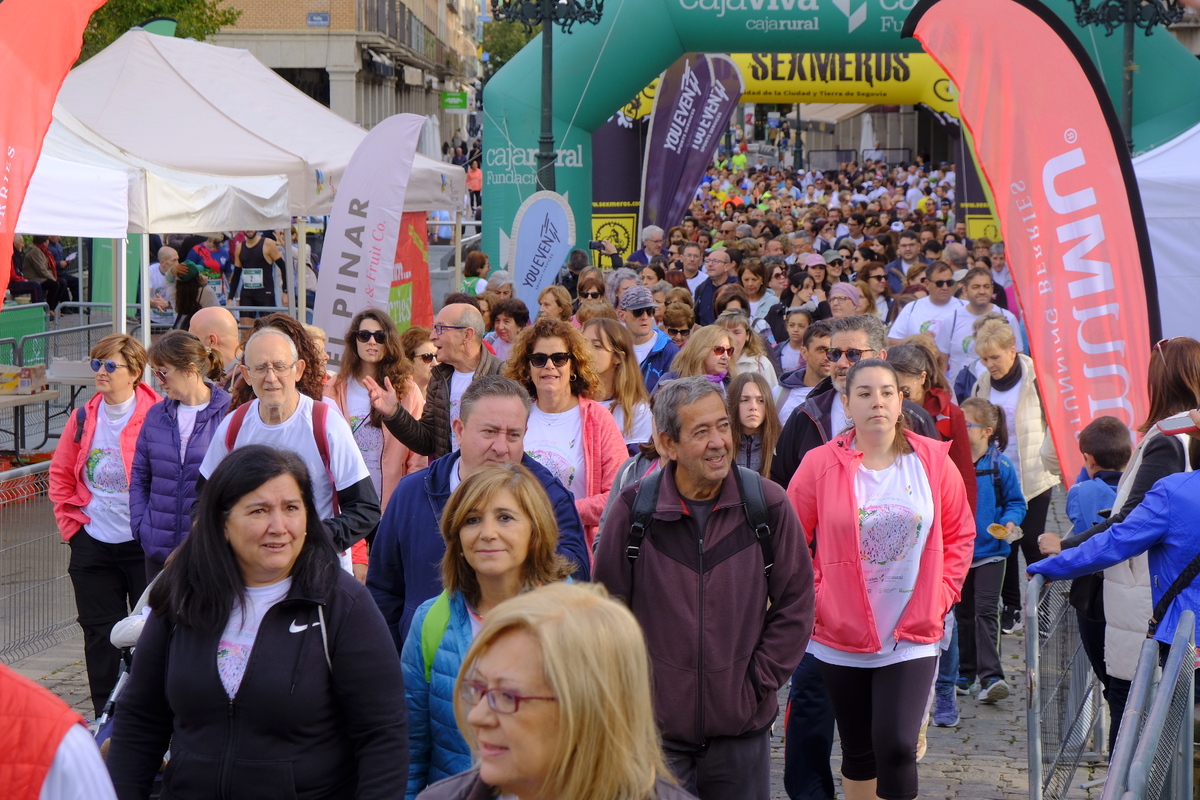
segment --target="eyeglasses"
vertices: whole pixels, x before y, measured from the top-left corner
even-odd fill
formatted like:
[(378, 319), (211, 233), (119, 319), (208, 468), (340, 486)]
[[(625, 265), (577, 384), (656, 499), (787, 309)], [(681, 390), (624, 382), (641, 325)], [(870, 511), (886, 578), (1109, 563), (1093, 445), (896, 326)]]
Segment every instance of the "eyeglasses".
[(376, 343), (383, 344), (387, 341), (387, 332), (383, 330), (375, 331), (359, 330), (352, 333), (352, 335), (359, 343), (367, 343), (373, 338)]
[(531, 366), (538, 368), (542, 368), (546, 366), (549, 361), (553, 363), (555, 367), (564, 367), (571, 359), (570, 353), (562, 352), (549, 354), (543, 353), (532, 353), (528, 355), (527, 359)]
[(932, 280), (927, 282), (939, 288), (946, 288), (954, 285), (955, 281), (952, 279), (945, 280)]
[(982, 429), (986, 428), (986, 426), (974, 423), (969, 421), (965, 421), (966, 428), (975, 428)]
[(849, 349), (829, 348), (827, 351), (827, 357), (830, 362), (839, 362), (844, 355), (847, 361), (852, 364), (856, 364), (868, 353), (873, 353), (877, 351), (870, 349)]
[(436, 353), (424, 353), (420, 354), (415, 354), (414, 358), (420, 359), (422, 361), (427, 364), (429, 364), (436, 360), (437, 356)]
[(250, 373), (257, 378), (262, 378), (266, 376), (268, 372), (272, 372), (277, 375), (285, 375), (293, 369), (298, 362), (295, 361), (290, 364), (285, 364), (281, 362), (260, 364), (252, 367), (247, 367)]
[(521, 702), (532, 700), (557, 701), (556, 697), (545, 697), (523, 696), (511, 691), (499, 688), (489, 689), (482, 683), (475, 681), (464, 681), (460, 690), (460, 698), (471, 707), (478, 705), (479, 701), (486, 697), (490, 709), (501, 714), (512, 714), (518, 712)]
[(725, 355), (732, 356), (735, 350), (731, 347), (716, 346), (711, 349), (713, 353), (718, 356)]
[(666, 328), (666, 333), (672, 338), (683, 338), (689, 336), (692, 331), (689, 329)]
[(910, 398), (911, 392), (911, 388), (907, 386), (902, 386), (898, 388), (900, 393), (905, 399)]
[(118, 367), (127, 367), (127, 364), (115, 362), (111, 360), (102, 361), (99, 359), (92, 359), (90, 363), (92, 371), (97, 373), (103, 368), (108, 374), (114, 374)]
[(591, 292), (580, 292), (579, 295), (580, 299), (598, 299), (602, 297), (602, 293), (598, 291)]
[(435, 335), (441, 336), (446, 330), (466, 330), (470, 326), (461, 326), (438, 324), (434, 324), (432, 330)]
[(646, 308), (630, 309), (625, 309), (628, 313), (632, 314), (635, 318), (639, 318), (645, 315), (653, 314), (655, 308), (651, 307)]
[(708, 265), (710, 264), (723, 265), (727, 265), (731, 263), (729, 260), (723, 260), (712, 258), (704, 260), (704, 264)]

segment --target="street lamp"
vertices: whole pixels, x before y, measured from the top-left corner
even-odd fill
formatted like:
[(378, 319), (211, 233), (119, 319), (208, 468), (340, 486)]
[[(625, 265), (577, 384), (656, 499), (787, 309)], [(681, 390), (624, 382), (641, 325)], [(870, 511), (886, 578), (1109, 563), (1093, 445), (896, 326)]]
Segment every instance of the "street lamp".
[(1184, 10), (1179, 0), (1070, 0), (1075, 9), (1077, 23), (1081, 26), (1104, 26), (1107, 35), (1111, 35), (1119, 27), (1124, 26), (1124, 65), (1122, 79), (1122, 97), (1121, 120), (1130, 156), (1135, 151), (1132, 132), (1133, 106), (1134, 40), (1135, 27), (1142, 27), (1147, 37), (1157, 25), (1174, 25), (1182, 19)]
[(537, 157), (537, 182), (539, 190), (555, 191), (555, 175), (554, 164), (557, 156), (554, 147), (552, 107), (552, 29), (557, 23), (568, 35), (576, 23), (598, 23), (602, 17), (604, 0), (493, 0), (493, 13), (496, 20), (521, 23), (528, 34), (537, 24), (542, 24), (542, 85), (541, 132)]

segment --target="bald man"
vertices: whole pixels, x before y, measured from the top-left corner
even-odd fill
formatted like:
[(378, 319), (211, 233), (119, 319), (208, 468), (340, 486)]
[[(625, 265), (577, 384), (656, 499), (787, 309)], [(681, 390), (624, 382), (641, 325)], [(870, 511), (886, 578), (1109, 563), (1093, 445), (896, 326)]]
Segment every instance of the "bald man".
[(193, 314), (188, 329), (206, 346), (220, 353), (225, 366), (226, 388), (230, 384), (239, 364), (237, 356), (240, 345), (239, 332), (236, 319), (227, 309), (221, 306), (211, 306), (200, 309)]

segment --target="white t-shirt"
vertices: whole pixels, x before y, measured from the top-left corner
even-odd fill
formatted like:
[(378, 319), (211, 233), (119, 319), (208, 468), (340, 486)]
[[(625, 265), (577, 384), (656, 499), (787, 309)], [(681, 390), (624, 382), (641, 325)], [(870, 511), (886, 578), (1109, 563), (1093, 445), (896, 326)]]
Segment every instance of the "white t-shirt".
[(197, 414), (208, 407), (209, 400), (199, 405), (191, 406), (180, 404), (177, 408), (177, 423), (180, 436), (180, 457), (181, 463), (185, 460), (188, 444), (193, 433)]
[(697, 289), (704, 281), (708, 277), (704, 269), (700, 269), (697, 274), (697, 275), (691, 278), (685, 278), (688, 290), (694, 295)]
[(639, 403), (634, 406), (633, 413), (633, 423), (629, 433), (625, 435), (625, 419), (623, 410), (614, 398), (604, 403), (612, 414), (619, 430), (621, 430), (627, 445), (636, 445), (649, 441), (653, 430), (651, 409), (648, 403)]
[(874, 654), (844, 652), (813, 641), (808, 650), (826, 663), (855, 667), (877, 667), (937, 655), (938, 643), (924, 644), (895, 639), (895, 630), (904, 613), (917, 582), (921, 557), (925, 549), (934, 515), (933, 494), (927, 477), (917, 454), (898, 456), (892, 466), (876, 471), (860, 466), (854, 478), (860, 528), (860, 563), (875, 624), (882, 647)]
[(108, 771), (92, 736), (83, 725), (72, 725), (60, 742), (39, 793), (38, 800), (117, 800)]
[(382, 456), (384, 437), (383, 429), (374, 427), (369, 424), (371, 409), (370, 397), (366, 389), (357, 379), (351, 378), (346, 382), (346, 401), (347, 421), (368, 469), (377, 495), (382, 499)]
[[(159, 298), (167, 300), (169, 304), (171, 299), (167, 279), (158, 263), (152, 263), (149, 269), (149, 283), (151, 299)], [(151, 319), (153, 324), (162, 325), (172, 325), (175, 318), (175, 312), (170, 305), (164, 310), (160, 310), (151, 305)]]
[(1016, 432), (1016, 413), (1020, 391), (1025, 379), (1024, 375), (1016, 386), (1006, 391), (997, 390), (993, 384), (987, 399), (993, 404), (1001, 408), (1005, 416), (1005, 423), (1008, 435), (1008, 442), (1004, 453), (1016, 468), (1019, 478), (1021, 471), (1021, 462)]
[[(940, 351), (949, 354), (949, 367), (947, 375), (952, 383), (963, 367), (979, 359), (974, 344), (975, 338), (971, 327), (980, 317), (970, 312), (969, 307), (964, 307), (965, 313), (959, 313), (951, 325), (944, 325), (939, 328), (937, 346)], [(1017, 319), (1011, 312), (993, 305), (988, 311), (1001, 313), (1013, 329), (1018, 352), (1022, 352), (1024, 348)]]
[(651, 335), (648, 341), (643, 344), (634, 343), (633, 348), (635, 359), (640, 366), (651, 352), (657, 340), (657, 335)]
[(218, 673), (228, 696), (234, 699), (240, 687), (260, 625), (265, 614), (270, 608), (284, 599), (290, 589), (292, 579), (288, 577), (276, 583), (260, 587), (245, 587), (246, 597), (245, 606), (235, 604), (220, 639), (216, 654)]
[(797, 369), (800, 365), (802, 354), (800, 350), (793, 349), (789, 343), (778, 351), (778, 356), (782, 370), (785, 372)]
[[(808, 396), (812, 392), (812, 387), (805, 386), (797, 387), (785, 387), (781, 385), (775, 390), (775, 399), (781, 422), (785, 424), (792, 413)], [(780, 402), (780, 397), (785, 391), (789, 394)]]
[(92, 442), (84, 466), (84, 481), (92, 496), (82, 510), (90, 519), (87, 529), (88, 534), (98, 541), (114, 544), (132, 541), (131, 522), (129, 506), (129, 483), (121, 448), (120, 435), (134, 413), (137, 397), (136, 392), (128, 400), (120, 404), (100, 403)]
[(524, 441), (526, 453), (545, 467), (567, 487), (577, 499), (586, 498), (586, 478), (583, 448), (583, 435), (582, 414), (578, 407), (560, 413), (550, 414), (541, 411), (535, 403), (532, 408)]
[(916, 334), (930, 333), (938, 343), (938, 347), (942, 348), (942, 341), (948, 341), (945, 334), (939, 337), (942, 327), (956, 325), (955, 316), (962, 317), (965, 312), (965, 303), (957, 298), (951, 298), (949, 302), (940, 306), (936, 305), (926, 296), (904, 307), (893, 324), (888, 338), (903, 339)]
[(840, 392), (835, 388), (836, 393), (831, 405), (830, 414), (830, 429), (831, 437), (837, 437), (846, 429), (851, 426), (846, 415), (844, 406)]
[(453, 422), (461, 417), (459, 409), (462, 396), (473, 380), (475, 372), (460, 372), (456, 370), (451, 374), (450, 387), (450, 411), (451, 433), (451, 450), (458, 449), (457, 437), (454, 432)]
[[(369, 471), (348, 424), (335, 409), (327, 415), (326, 429), (330, 466), (335, 485), (330, 485), (313, 433), (313, 399), (301, 394), (296, 410), (288, 419), (277, 425), (268, 425), (261, 420), (258, 399), (252, 401), (237, 436), (235, 446), (262, 444), (295, 451), (305, 463), (312, 479), (316, 510), (323, 520), (333, 517), (333, 501), (336, 493), (368, 477)], [(226, 432), (234, 415), (230, 414), (224, 418), (214, 435), (200, 469), (200, 474), (208, 480), (228, 451), (225, 446)]]

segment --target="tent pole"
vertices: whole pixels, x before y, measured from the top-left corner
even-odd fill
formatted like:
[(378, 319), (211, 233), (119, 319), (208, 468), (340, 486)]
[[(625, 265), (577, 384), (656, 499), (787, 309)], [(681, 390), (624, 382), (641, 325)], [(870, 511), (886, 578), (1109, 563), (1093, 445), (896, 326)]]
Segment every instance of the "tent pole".
[(296, 281), (298, 318), (301, 323), (307, 323), (307, 307), (306, 303), (307, 283), (307, 260), (305, 256), (307, 241), (307, 216), (299, 216), (297, 220), (297, 277)]
[(141, 340), (144, 347), (148, 350), (150, 346), (151, 327), (150, 322), (150, 291), (149, 286), (150, 274), (149, 233), (140, 234), (141, 241), (140, 254), (140, 293), (141, 315)]
[(112, 308), (114, 333), (127, 334), (126, 311), (125, 307), (127, 295), (127, 271), (126, 266), (128, 241), (126, 236), (114, 240), (113, 265), (114, 274), (112, 288), (113, 286)]
[(463, 227), (463, 214), (461, 209), (455, 213), (454, 235), (453, 239), (455, 256), (454, 261), (455, 265), (454, 272), (454, 283), (451, 289), (452, 292), (459, 291), (463, 283), (462, 237)]

